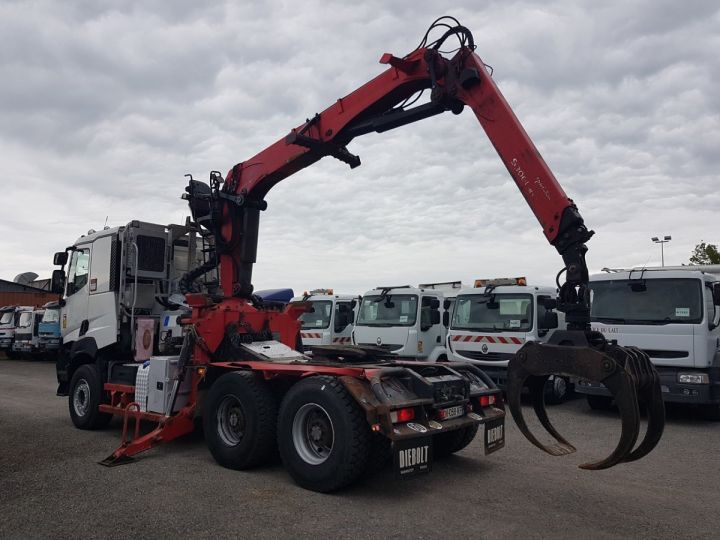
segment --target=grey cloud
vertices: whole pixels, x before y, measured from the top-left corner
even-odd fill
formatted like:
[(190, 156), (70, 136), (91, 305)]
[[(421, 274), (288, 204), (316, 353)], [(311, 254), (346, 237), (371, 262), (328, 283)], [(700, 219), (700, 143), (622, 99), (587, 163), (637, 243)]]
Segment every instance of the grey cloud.
[[(5, 79), (0, 89), (0, 145), (5, 177), (0, 205), (1, 274), (5, 279), (25, 270), (49, 273), (51, 255), (92, 227), (121, 224), (134, 218), (161, 222), (180, 221), (189, 212), (180, 197), (186, 171), (204, 179), (212, 168), (225, 171), (285, 135), (287, 131), (382, 71), (377, 62), (383, 51), (401, 55), (415, 47), (430, 22), (440, 14), (435, 2), (268, 3), (128, 2), (4, 2), (0, 7), (0, 64)], [(495, 68), (494, 77), (556, 175), (596, 232), (588, 259), (593, 268), (657, 262), (660, 257), (649, 236), (673, 234), (665, 259), (680, 264), (698, 240), (717, 241), (707, 230), (719, 201), (716, 193), (720, 126), (718, 7), (715, 2), (555, 2), (458, 2), (451, 12), (475, 33), (479, 55)], [(551, 282), (561, 263), (469, 110), (458, 117), (443, 116), (390, 133), (363, 137), (349, 145), (364, 161), (357, 171), (329, 158), (278, 185), (268, 196), (270, 207), (262, 216), (256, 287), (289, 285), (299, 289), (326, 285), (358, 292), (378, 284), (525, 274), (535, 281)]]

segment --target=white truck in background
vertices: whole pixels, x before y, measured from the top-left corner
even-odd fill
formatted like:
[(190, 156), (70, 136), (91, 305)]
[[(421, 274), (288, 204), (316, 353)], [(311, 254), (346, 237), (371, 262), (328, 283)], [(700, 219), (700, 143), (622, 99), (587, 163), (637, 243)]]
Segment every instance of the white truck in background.
[(2, 351), (10, 358), (14, 358), (19, 355), (13, 350), (13, 346), (15, 338), (16, 328), (19, 321), (21, 311), (33, 310), (33, 306), (5, 306), (0, 309), (0, 351)]
[(309, 352), (313, 346), (324, 345), (349, 345), (352, 341), (352, 334), (357, 310), (362, 297), (356, 295), (342, 294), (335, 294), (333, 289), (315, 289), (292, 299), (291, 303), (307, 302), (312, 307), (298, 318), (302, 325), (300, 334), (304, 351)]
[(364, 294), (353, 333), (353, 344), (380, 346), (402, 358), (433, 362), (448, 360), (446, 345), (447, 324), (454, 299), (462, 286), (461, 281), (432, 284), (422, 284), (417, 287), (405, 286), (378, 287)]
[[(664, 401), (669, 402), (696, 404), (700, 406), (705, 416), (714, 420), (720, 420), (720, 293), (720, 265), (661, 267), (614, 270), (589, 277), (592, 296), (591, 320), (593, 329), (624, 346), (636, 346), (647, 353), (660, 375)], [(611, 406), (610, 394), (602, 385), (580, 380), (576, 391), (585, 395), (591, 408), (603, 409)]]
[[(555, 310), (558, 289), (547, 286), (529, 286), (525, 277), (512, 278), (480, 279), (475, 281), (474, 287), (461, 290), (457, 296), (447, 336), (447, 346), (451, 360), (471, 362), (480, 366), (500, 388), (505, 386), (508, 362), (527, 341), (546, 342), (556, 328), (564, 328), (564, 314)], [(562, 377), (551, 376), (546, 387), (545, 398), (547, 403), (559, 403), (565, 400), (572, 391), (572, 382)]]
[(40, 344), (39, 329), (45, 310), (44, 308), (28, 307), (18, 309), (18, 316), (12, 348), (16, 355), (26, 357), (32, 357), (37, 356), (40, 352)]
[[(102, 381), (135, 384), (135, 370), (126, 368), (124, 363), (146, 360), (158, 351), (158, 335), (161, 315), (174, 307), (169, 297), (179, 292), (181, 276), (203, 264), (211, 280), (216, 269), (206, 261), (208, 251), (206, 239), (194, 225), (164, 225), (132, 221), (124, 226), (89, 232), (64, 251), (55, 254), (54, 262), (62, 268), (53, 272), (52, 290), (63, 295), (60, 315), (63, 346), (57, 359), (58, 395), (65, 395), (72, 390), (79, 393), (70, 400), (76, 405), (73, 420), (96, 425), (103, 416), (98, 413), (91, 415), (82, 414), (90, 404), (83, 402), (91, 393), (86, 391), (88, 385), (98, 386)], [(73, 381), (73, 377), (82, 365), (92, 365), (93, 370), (84, 369), (82, 382)], [(66, 275), (64, 269), (66, 262), (68, 266)]]

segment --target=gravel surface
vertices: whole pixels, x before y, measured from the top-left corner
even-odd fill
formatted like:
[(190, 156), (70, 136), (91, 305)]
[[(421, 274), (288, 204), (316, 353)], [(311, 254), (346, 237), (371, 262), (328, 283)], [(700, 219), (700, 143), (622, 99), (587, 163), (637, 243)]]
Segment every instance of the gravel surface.
[(642, 461), (599, 472), (582, 471), (575, 466), (586, 460), (606, 455), (617, 442), (620, 424), (612, 413), (591, 412), (581, 398), (550, 409), (551, 418), (568, 439), (579, 447), (578, 453), (561, 459), (546, 455), (526, 442), (509, 419), (505, 449), (484, 457), (481, 436), (457, 455), (435, 464), (432, 475), (400, 481), (394, 479), (391, 468), (336, 494), (324, 495), (303, 490), (295, 485), (279, 463), (243, 473), (218, 467), (198, 435), (146, 452), (133, 464), (109, 469), (96, 464), (118, 446), (121, 427), (117, 419), (106, 430), (91, 432), (76, 430), (69, 420), (67, 398), (57, 398), (53, 363), (0, 360), (0, 538), (103, 538), (208, 537), (277, 538), (281, 537), (348, 538), (370, 537), (387, 538), (618, 538), (717, 538), (720, 527), (720, 424), (697, 419), (691, 409), (671, 409), (665, 435), (659, 447)]

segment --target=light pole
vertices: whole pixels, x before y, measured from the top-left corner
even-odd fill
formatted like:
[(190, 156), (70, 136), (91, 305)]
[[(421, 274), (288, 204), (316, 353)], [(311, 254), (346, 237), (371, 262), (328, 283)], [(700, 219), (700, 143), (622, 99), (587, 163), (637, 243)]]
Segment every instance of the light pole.
[(655, 243), (659, 243), (661, 246), (661, 266), (664, 267), (664, 243), (666, 243), (672, 240), (671, 236), (667, 235), (669, 236), (663, 236), (665, 237), (661, 240), (657, 237), (652, 237), (651, 240)]

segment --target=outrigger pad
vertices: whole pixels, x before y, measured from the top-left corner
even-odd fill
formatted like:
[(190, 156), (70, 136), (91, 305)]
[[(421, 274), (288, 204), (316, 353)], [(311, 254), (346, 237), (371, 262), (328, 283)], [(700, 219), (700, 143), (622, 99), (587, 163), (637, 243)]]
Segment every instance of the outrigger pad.
[(107, 467), (114, 467), (135, 462), (137, 460), (133, 457), (125, 455), (124, 454), (116, 457), (115, 454), (112, 454), (103, 460), (98, 462), (100, 464)]
[[(508, 406), (521, 432), (534, 445), (552, 455), (566, 455), (576, 451), (575, 447), (560, 435), (548, 419), (544, 402), (544, 386), (550, 375), (559, 375), (584, 379), (603, 383), (611, 393), (620, 411), (622, 427), (620, 440), (611, 454), (603, 460), (581, 464), (580, 468), (592, 470), (606, 469), (620, 463), (640, 459), (654, 449), (662, 436), (665, 420), (665, 413), (659, 377), (647, 354), (634, 347), (622, 347), (607, 341), (598, 332), (557, 331), (549, 344), (527, 342), (509, 363), (506, 389)], [(526, 384), (529, 388), (532, 405), (542, 425), (557, 442), (551, 445), (542, 444), (529, 430), (523, 416), (520, 401), (521, 392)], [(640, 429), (639, 398), (646, 404), (648, 419), (645, 437), (635, 449)]]

